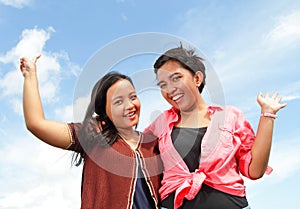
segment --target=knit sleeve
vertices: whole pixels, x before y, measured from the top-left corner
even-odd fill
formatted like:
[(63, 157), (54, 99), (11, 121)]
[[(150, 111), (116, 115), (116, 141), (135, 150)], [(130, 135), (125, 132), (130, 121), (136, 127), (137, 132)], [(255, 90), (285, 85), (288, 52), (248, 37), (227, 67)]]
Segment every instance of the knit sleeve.
[(67, 149), (70, 150), (80, 153), (83, 153), (83, 148), (82, 148), (80, 143), (78, 139), (79, 132), (81, 125), (81, 123), (68, 123), (68, 126), (71, 139), (72, 143)]

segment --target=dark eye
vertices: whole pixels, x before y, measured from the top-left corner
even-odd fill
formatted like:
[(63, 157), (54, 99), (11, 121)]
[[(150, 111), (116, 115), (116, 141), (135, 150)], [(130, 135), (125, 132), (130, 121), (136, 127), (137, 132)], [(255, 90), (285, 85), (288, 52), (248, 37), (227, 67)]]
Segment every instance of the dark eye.
[(122, 100), (117, 100), (113, 103), (116, 105), (121, 105), (122, 104)]
[(130, 96), (130, 99), (133, 100), (137, 99), (137, 95), (135, 94), (134, 94)]
[(165, 84), (167, 83), (160, 83), (159, 85), (160, 89), (165, 89), (167, 85)]
[(176, 82), (180, 80), (181, 76), (174, 76), (172, 79), (173, 82)]

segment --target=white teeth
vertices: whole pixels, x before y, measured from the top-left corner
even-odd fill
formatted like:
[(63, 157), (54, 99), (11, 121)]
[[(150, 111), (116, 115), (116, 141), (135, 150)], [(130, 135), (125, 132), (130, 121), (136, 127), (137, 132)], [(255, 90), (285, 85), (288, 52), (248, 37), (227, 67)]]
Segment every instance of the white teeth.
[(183, 95), (184, 94), (180, 94), (175, 96), (171, 99), (174, 101), (175, 101), (182, 97)]
[(127, 113), (127, 117), (130, 117), (134, 115), (135, 113), (136, 112), (132, 112), (128, 114)]

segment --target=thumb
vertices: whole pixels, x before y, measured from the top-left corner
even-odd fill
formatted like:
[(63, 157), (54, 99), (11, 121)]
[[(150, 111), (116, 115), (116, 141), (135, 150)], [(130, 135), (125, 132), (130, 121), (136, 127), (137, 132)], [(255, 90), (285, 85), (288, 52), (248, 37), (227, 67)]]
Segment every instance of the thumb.
[(40, 57), (41, 57), (41, 54), (39, 54), (35, 56), (32, 61), (33, 61), (35, 64)]

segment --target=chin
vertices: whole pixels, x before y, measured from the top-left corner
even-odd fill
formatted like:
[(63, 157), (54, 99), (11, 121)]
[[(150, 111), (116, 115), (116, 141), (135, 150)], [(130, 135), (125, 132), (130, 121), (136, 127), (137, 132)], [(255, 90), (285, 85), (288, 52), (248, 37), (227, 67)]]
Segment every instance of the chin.
[(172, 106), (178, 109), (179, 109), (179, 107), (177, 103), (172, 100), (167, 100), (168, 103)]
[(138, 121), (135, 121), (131, 123), (131, 126), (134, 127), (138, 125)]

